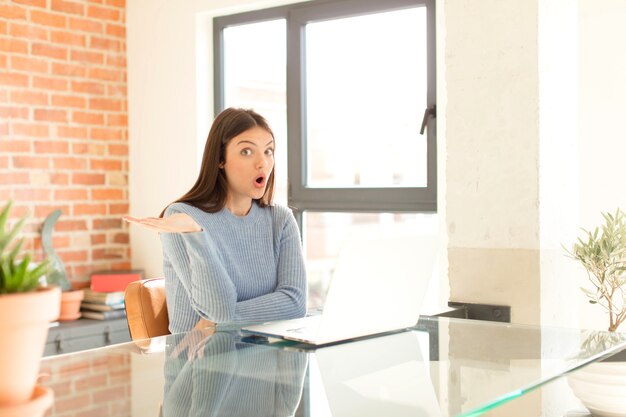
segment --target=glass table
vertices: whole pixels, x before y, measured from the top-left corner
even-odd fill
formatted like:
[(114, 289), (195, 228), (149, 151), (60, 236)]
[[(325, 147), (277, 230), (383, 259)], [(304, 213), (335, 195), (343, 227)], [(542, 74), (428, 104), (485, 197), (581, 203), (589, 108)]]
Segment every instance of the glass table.
[(626, 347), (626, 334), (563, 328), (517, 325), (462, 319), (423, 317), (413, 329), (316, 348), (286, 341), (247, 336), (236, 330), (205, 330), (156, 338), (42, 359), (42, 384), (54, 389), (55, 402), (48, 416), (260, 416), (465, 416), (490, 415), (504, 404), (548, 384), (585, 365), (608, 356)]

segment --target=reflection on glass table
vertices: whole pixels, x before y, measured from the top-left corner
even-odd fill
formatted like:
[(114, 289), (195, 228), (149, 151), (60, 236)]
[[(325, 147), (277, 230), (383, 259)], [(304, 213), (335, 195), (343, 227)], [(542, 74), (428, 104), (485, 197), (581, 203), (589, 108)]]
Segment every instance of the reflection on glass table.
[[(55, 391), (55, 403), (49, 415), (150, 416), (240, 415), (297, 416), (451, 416), (504, 415), (497, 413), (513, 404), (521, 404), (561, 380), (565, 374), (626, 347), (626, 334), (611, 335), (605, 332), (497, 323), (470, 320), (423, 317), (415, 328), (404, 332), (371, 337), (314, 349), (283, 340), (243, 337), (235, 330), (206, 334), (199, 332), (155, 338), (139, 345), (131, 343), (43, 359), (42, 372), (49, 375), (42, 383)], [(546, 403), (545, 399), (518, 416), (558, 416), (540, 408)]]

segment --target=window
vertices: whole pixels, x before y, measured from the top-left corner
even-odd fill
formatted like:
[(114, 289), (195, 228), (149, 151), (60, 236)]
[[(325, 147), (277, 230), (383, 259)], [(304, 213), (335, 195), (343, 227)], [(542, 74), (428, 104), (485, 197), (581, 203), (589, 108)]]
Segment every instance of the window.
[(435, 93), (434, 0), (336, 0), (309, 2), (214, 18), (215, 81), (215, 112), (229, 106), (252, 107), (268, 118), (277, 139), (276, 173), (277, 185), (276, 201), (291, 206), (301, 227), (310, 285), (309, 306), (322, 306), (337, 256), (351, 229), (371, 225), (402, 225), (415, 228), (416, 232), (436, 229), (436, 162)]

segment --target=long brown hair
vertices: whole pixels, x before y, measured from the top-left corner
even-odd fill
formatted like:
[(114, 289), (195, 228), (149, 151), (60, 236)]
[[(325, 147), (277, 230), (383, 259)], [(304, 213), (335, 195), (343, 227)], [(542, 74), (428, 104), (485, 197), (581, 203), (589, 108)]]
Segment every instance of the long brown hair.
[[(218, 114), (213, 123), (206, 142), (199, 175), (192, 188), (175, 202), (183, 202), (189, 204), (209, 213), (219, 212), (225, 205), (228, 191), (227, 180), (223, 170), (219, 165), (225, 161), (225, 150), (229, 141), (236, 136), (254, 127), (259, 127), (267, 131), (274, 139), (274, 135), (265, 118), (250, 109), (228, 108)], [(267, 182), (266, 190), (262, 197), (256, 201), (262, 208), (272, 204), (274, 189), (274, 170), (272, 170)], [(163, 217), (165, 210), (159, 216)]]

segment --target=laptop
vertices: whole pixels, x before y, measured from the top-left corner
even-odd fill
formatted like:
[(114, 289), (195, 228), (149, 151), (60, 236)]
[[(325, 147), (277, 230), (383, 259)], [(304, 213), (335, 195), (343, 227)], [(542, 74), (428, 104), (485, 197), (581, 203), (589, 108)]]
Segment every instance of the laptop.
[(318, 315), (298, 319), (277, 321), (241, 328), (246, 332), (268, 337), (275, 337), (315, 345), (323, 345), (376, 334), (409, 328), (417, 323), (436, 259), (436, 235), (419, 234), (407, 227), (386, 228), (367, 229), (355, 232), (348, 238), (341, 249), (322, 313)]

